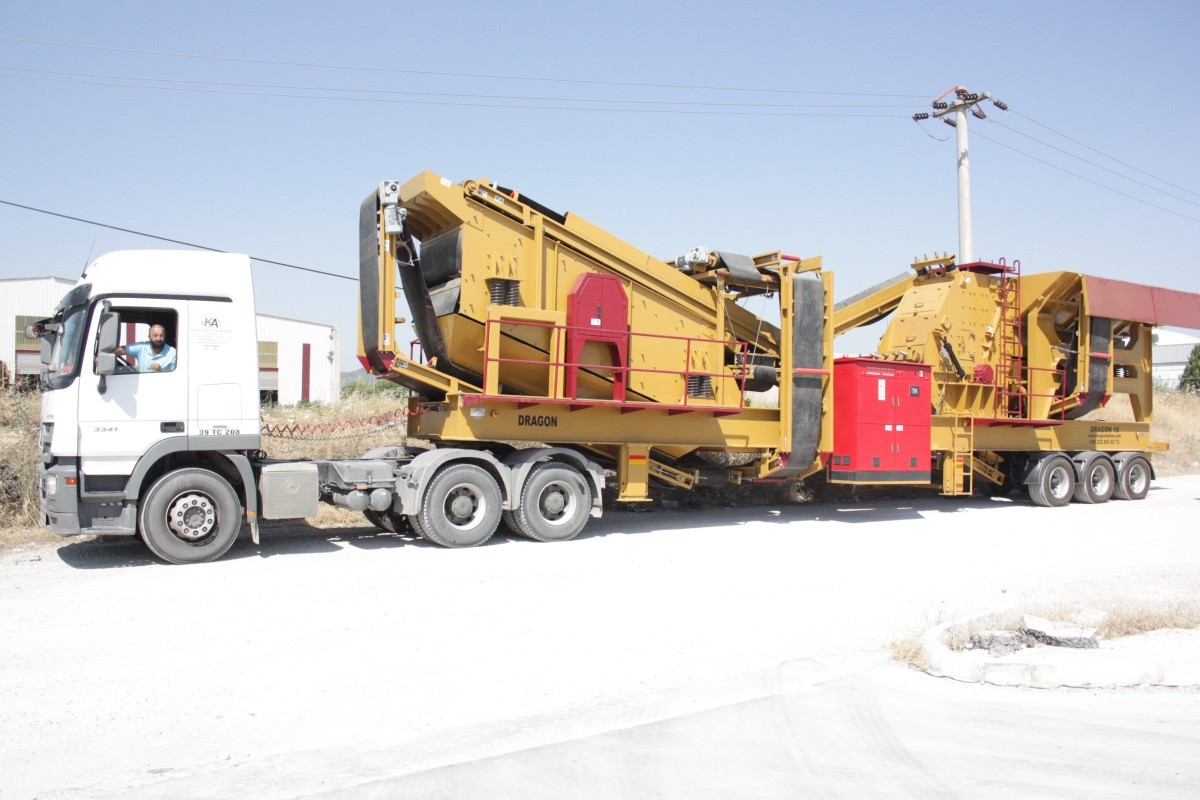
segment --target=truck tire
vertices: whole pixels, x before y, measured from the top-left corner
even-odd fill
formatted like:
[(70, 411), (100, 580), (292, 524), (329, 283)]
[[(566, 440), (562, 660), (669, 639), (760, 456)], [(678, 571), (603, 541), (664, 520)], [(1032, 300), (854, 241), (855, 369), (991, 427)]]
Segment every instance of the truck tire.
[(406, 517), (393, 511), (380, 511), (368, 509), (363, 512), (366, 519), (379, 529), (392, 534), (402, 533), (408, 526), (408, 521)]
[(215, 560), (227, 552), (237, 538), (242, 526), (242, 510), (237, 493), (223, 477), (207, 469), (185, 468), (166, 473), (154, 482), (144, 496), (139, 514), (140, 533), (148, 548), (162, 560), (175, 564), (198, 563)]
[(572, 466), (551, 461), (535, 467), (523, 485), (519, 506), (510, 515), (510, 527), (515, 523), (518, 533), (537, 541), (568, 541), (576, 537), (586, 525), (592, 504), (591, 491), (585, 476)]
[(507, 509), (502, 511), (502, 523), (511, 533), (524, 536), (526, 535), (522, 529), (516, 517), (516, 512)]
[(1079, 476), (1074, 489), (1073, 498), (1076, 502), (1090, 504), (1107, 502), (1112, 496), (1115, 488), (1116, 469), (1108, 456), (1102, 453), (1087, 453), (1079, 472)]
[(1148, 493), (1151, 482), (1152, 470), (1149, 462), (1144, 456), (1137, 454), (1123, 460), (1117, 474), (1114, 495), (1117, 499), (1126, 500), (1140, 500), (1145, 498)]
[(420, 513), (412, 515), (407, 515), (406, 519), (413, 532), (419, 537), (428, 539), (425, 532), (421, 519)]
[(1037, 505), (1048, 507), (1059, 507), (1068, 504), (1072, 498), (1076, 481), (1074, 465), (1065, 455), (1056, 455), (1048, 458), (1038, 468), (1036, 480), (1027, 487), (1031, 500)]
[(487, 541), (495, 532), (501, 519), (501, 492), (493, 476), (481, 467), (474, 464), (456, 463), (440, 468), (427, 487), (420, 512), (420, 531), (426, 539), (444, 547), (461, 548), (478, 546)]

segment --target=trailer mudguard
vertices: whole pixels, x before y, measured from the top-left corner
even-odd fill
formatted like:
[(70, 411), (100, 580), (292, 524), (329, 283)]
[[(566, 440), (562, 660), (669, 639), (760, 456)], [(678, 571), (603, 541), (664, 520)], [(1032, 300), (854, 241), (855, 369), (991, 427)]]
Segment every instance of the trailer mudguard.
[(602, 517), (602, 494), (605, 483), (603, 468), (574, 450), (562, 447), (549, 447), (519, 450), (505, 458), (504, 463), (512, 471), (512, 505), (517, 505), (526, 479), (535, 465), (544, 459), (569, 463), (582, 471), (592, 485), (593, 493), (590, 515), (595, 518)]

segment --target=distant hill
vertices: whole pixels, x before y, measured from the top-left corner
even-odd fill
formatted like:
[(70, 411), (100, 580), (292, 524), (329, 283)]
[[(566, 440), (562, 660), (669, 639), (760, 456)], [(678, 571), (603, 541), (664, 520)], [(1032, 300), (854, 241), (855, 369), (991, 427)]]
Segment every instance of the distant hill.
[(340, 386), (345, 386), (351, 382), (358, 381), (371, 380), (371, 377), (363, 369), (359, 368), (353, 370), (340, 372)]

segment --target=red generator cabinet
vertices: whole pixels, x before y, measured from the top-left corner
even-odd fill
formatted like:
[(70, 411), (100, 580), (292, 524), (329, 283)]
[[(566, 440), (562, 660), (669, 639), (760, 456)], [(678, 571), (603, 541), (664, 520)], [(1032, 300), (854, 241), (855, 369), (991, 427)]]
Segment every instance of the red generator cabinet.
[(845, 357), (834, 360), (834, 447), (829, 463), (829, 480), (834, 483), (927, 484), (931, 478), (931, 369), (925, 364), (885, 361), (869, 358)]

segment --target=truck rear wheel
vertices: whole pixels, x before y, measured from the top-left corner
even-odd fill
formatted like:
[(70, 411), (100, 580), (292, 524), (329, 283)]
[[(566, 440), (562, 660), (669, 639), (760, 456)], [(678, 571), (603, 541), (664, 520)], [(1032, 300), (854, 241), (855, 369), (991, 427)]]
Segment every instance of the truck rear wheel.
[(1150, 488), (1152, 472), (1149, 461), (1141, 454), (1128, 457), (1121, 464), (1117, 475), (1114, 496), (1122, 500), (1140, 500), (1145, 498)]
[(1068, 504), (1073, 496), (1075, 485), (1075, 472), (1073, 463), (1063, 455), (1050, 456), (1040, 467), (1036, 480), (1027, 487), (1031, 500), (1037, 505), (1049, 507), (1059, 507)]
[(502, 501), (499, 487), (490, 473), (475, 464), (458, 463), (443, 467), (429, 483), (420, 512), (419, 532), (427, 539), (442, 546), (455, 548), (472, 547), (483, 544), (494, 534), (500, 522)]
[(139, 515), (139, 526), (142, 537), (149, 549), (160, 558), (171, 563), (180, 564), (212, 561), (225, 554), (235, 541), (241, 529), (242, 517), (240, 501), (235, 491), (225, 479), (210, 470), (195, 468), (186, 468), (167, 473), (154, 482), (143, 498)]
[(1113, 494), (1115, 486), (1115, 469), (1111, 460), (1103, 453), (1090, 453), (1086, 457), (1080, 470), (1080, 474), (1072, 495), (1076, 502), (1092, 504), (1106, 502)]
[(576, 537), (586, 525), (591, 508), (591, 492), (586, 478), (576, 469), (566, 464), (551, 462), (534, 467), (522, 489), (519, 507), (507, 516), (510, 527), (515, 526), (518, 532), (537, 541), (568, 541)]

